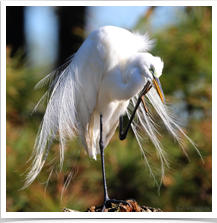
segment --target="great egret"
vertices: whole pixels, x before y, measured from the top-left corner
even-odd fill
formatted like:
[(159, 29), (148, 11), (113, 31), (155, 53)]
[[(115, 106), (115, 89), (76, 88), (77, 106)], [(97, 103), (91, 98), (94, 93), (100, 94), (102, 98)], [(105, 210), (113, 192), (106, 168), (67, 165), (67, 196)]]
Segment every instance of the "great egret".
[[(69, 62), (47, 76), (36, 85), (37, 88), (49, 82), (49, 88), (38, 104), (48, 96), (49, 100), (44, 117), (37, 135), (32, 158), (33, 160), (31, 168), (27, 175), (26, 182), (24, 188), (30, 185), (42, 169), (52, 143), (55, 138), (60, 141), (60, 166), (63, 166), (64, 154), (67, 140), (75, 138), (77, 136), (82, 139), (82, 143), (89, 156), (95, 159), (97, 154), (101, 154), (102, 169), (104, 188), (104, 200), (103, 209), (111, 202), (128, 202), (124, 201), (110, 200), (108, 196), (106, 183), (104, 161), (104, 149), (108, 144), (120, 122), (120, 140), (125, 139), (130, 126), (131, 126), (149, 168), (151, 175), (154, 177), (147, 158), (142, 141), (143, 137), (139, 134), (137, 126), (145, 131), (156, 148), (161, 164), (162, 179), (164, 175), (164, 165), (169, 166), (165, 153), (157, 136), (158, 133), (151, 115), (146, 106), (145, 95), (154, 107), (168, 129), (179, 143), (184, 151), (184, 146), (181, 135), (184, 135), (193, 145), (197, 149), (192, 141), (185, 134), (174, 121), (168, 111), (159, 79), (164, 65), (162, 60), (158, 57), (152, 56), (148, 51), (152, 48), (154, 41), (149, 39), (147, 34), (132, 33), (124, 29), (112, 26), (105, 26), (92, 32)], [(125, 132), (122, 132), (123, 116), (126, 112), (130, 120)], [(131, 103), (134, 107), (132, 114), (129, 109)]]

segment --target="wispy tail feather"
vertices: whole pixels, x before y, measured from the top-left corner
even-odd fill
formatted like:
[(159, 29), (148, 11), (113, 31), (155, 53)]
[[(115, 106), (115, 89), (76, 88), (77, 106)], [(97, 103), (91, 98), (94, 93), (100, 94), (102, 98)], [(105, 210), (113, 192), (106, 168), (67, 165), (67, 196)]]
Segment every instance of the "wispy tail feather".
[[(170, 163), (168, 158), (168, 154), (165, 151), (163, 146), (159, 140), (160, 134), (157, 129), (158, 128), (157, 124), (153, 120), (152, 116), (149, 112), (149, 117), (147, 117), (144, 107), (140, 104), (136, 113), (136, 116), (133, 121), (131, 125), (139, 145), (145, 161), (147, 165), (151, 175), (156, 183), (160, 187), (163, 180), (165, 172), (165, 166), (168, 170), (170, 167)], [(191, 143), (198, 153), (202, 160), (203, 160), (201, 155), (199, 151), (196, 147), (194, 143), (184, 132), (176, 123), (174, 116), (170, 112), (165, 104), (163, 104), (156, 92), (155, 89), (151, 89), (146, 95), (148, 99), (146, 99), (147, 105), (149, 102), (153, 106), (164, 123), (168, 131), (172, 134), (174, 138), (180, 145), (183, 151), (189, 160), (188, 155), (186, 151), (186, 146), (184, 142), (184, 136)], [(161, 177), (160, 185), (158, 184), (153, 171), (151, 167), (150, 162), (151, 162), (147, 156), (149, 153), (145, 147), (144, 138), (138, 131), (138, 129), (146, 133), (154, 145), (160, 161)], [(132, 106), (135, 107), (136, 102), (138, 99), (138, 95), (131, 99), (131, 103), (129, 104), (127, 114), (130, 119), (131, 110)]]

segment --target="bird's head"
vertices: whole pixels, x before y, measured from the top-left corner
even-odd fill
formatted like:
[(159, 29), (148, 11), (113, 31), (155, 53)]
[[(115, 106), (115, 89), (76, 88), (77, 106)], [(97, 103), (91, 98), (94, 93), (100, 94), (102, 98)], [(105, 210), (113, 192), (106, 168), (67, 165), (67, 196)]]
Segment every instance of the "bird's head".
[(161, 76), (164, 64), (162, 60), (158, 57), (155, 57), (153, 56), (149, 53), (140, 53), (137, 58), (139, 65), (139, 66), (142, 76), (143, 74), (147, 81), (151, 81), (150, 82), (154, 88), (155, 88), (163, 103), (165, 103), (165, 99), (164, 95), (159, 78)]

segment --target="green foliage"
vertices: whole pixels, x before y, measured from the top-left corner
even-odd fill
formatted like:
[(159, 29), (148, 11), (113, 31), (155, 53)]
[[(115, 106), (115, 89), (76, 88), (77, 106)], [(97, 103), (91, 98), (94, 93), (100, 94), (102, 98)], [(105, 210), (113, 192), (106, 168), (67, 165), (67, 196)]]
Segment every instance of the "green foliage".
[(170, 93), (174, 90), (174, 86), (179, 89), (182, 89), (187, 96), (192, 90), (192, 84), (199, 81), (211, 83), (212, 75), (212, 46), (211, 48), (212, 40), (212, 35), (211, 12), (209, 8), (197, 7), (193, 7), (188, 14), (185, 12), (182, 13), (182, 18), (177, 26), (173, 26), (168, 28), (166, 32), (161, 32), (156, 35), (158, 40), (156, 50), (160, 56), (162, 56), (165, 63), (164, 76), (163, 74), (162, 83), (165, 88), (166, 93)]
[[(160, 189), (160, 196), (158, 192), (158, 187), (150, 176), (149, 171), (144, 161), (136, 140), (132, 133), (123, 141), (119, 141), (117, 131), (105, 151), (105, 157), (108, 191), (111, 198), (121, 199), (134, 198), (139, 204), (160, 208), (164, 211), (212, 211), (212, 130), (211, 107), (212, 94), (211, 87), (211, 31), (211, 9), (206, 7), (193, 7), (191, 8), (182, 8), (182, 13), (176, 15), (178, 23), (160, 30), (158, 33), (152, 35), (158, 39), (157, 45), (152, 55), (158, 55), (164, 60), (165, 66), (162, 77), (160, 79), (168, 102), (174, 105), (174, 109), (181, 119), (182, 114), (187, 114), (188, 125), (184, 130), (187, 134), (197, 145), (204, 159), (204, 164), (194, 148), (186, 141), (189, 149), (188, 154), (191, 161), (190, 163), (178, 145), (162, 126), (160, 130), (162, 134), (163, 143), (169, 156), (170, 161), (170, 169), (166, 170), (165, 177)], [(38, 178), (26, 190), (18, 191), (23, 185), (24, 173), (29, 165), (27, 162), (31, 155), (36, 134), (45, 108), (41, 106), (35, 115), (30, 116), (31, 112), (39, 99), (43, 94), (45, 90), (33, 91), (34, 86), (42, 77), (38, 76), (39, 70), (30, 70), (26, 64), (17, 68), (17, 59), (7, 58), (7, 124), (6, 129), (7, 137), (6, 178), (7, 211), (42, 212), (61, 211), (65, 207), (81, 211), (92, 205), (100, 206), (103, 202), (103, 192), (100, 157), (95, 161), (89, 158), (84, 150), (79, 150), (78, 142), (71, 142), (68, 147), (65, 165), (61, 173), (58, 169), (59, 154), (57, 141), (52, 147), (46, 164)], [(68, 187), (63, 191), (65, 181), (72, 173), (72, 180)], [(48, 169), (56, 163), (46, 189), (46, 182), (49, 176)], [(186, 209), (191, 207), (208, 207), (208, 209)], [(151, 143), (147, 140), (147, 148), (154, 148)], [(154, 114), (156, 122), (161, 123), (158, 116)], [(158, 158), (154, 156), (154, 162), (160, 164)], [(146, 25), (142, 19), (139, 26)], [(196, 116), (198, 111), (202, 112), (202, 116)], [(55, 157), (54, 163), (49, 163)]]
[[(188, 136), (195, 142), (205, 161), (204, 165), (194, 149), (189, 145), (188, 155), (191, 160), (189, 164), (181, 152), (180, 148), (173, 144), (171, 138), (163, 131), (164, 146), (171, 149), (168, 152), (171, 156), (172, 161), (171, 166), (173, 170), (181, 170), (176, 174), (168, 172), (166, 178), (170, 180), (162, 186), (159, 206), (165, 211), (211, 211), (211, 192), (212, 194), (211, 183), (212, 179), (211, 168), (212, 138), (212, 116), (211, 112), (212, 106), (212, 89), (211, 85), (212, 79), (212, 11), (211, 7), (175, 7), (177, 17), (175, 22), (171, 25), (161, 29), (152, 34), (157, 40), (157, 44), (152, 53), (161, 57), (164, 62), (163, 74), (160, 78), (167, 102), (172, 106), (179, 118), (178, 119), (183, 126), (182, 118), (187, 125), (185, 130)], [(154, 13), (147, 20), (142, 17), (137, 28), (143, 29), (147, 24), (150, 30), (155, 30), (150, 27), (150, 22)], [(210, 209), (197, 209), (193, 210), (185, 209), (176, 209), (176, 207), (205, 206), (207, 205)], [(159, 122), (159, 117), (156, 117), (156, 121)], [(165, 207), (160, 206), (165, 202)]]

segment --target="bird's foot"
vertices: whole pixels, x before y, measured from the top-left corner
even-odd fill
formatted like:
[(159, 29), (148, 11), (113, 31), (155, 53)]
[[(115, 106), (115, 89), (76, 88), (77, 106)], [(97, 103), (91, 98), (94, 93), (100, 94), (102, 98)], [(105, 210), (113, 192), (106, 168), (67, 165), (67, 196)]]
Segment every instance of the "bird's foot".
[[(102, 207), (102, 210), (100, 211), (104, 212), (104, 211), (108, 206), (109, 205), (112, 203), (118, 204), (121, 203), (129, 205), (130, 209), (131, 207), (130, 203), (125, 200), (121, 200), (111, 199), (106, 199)], [(127, 200), (131, 200), (136, 201), (134, 199), (129, 199)]]

